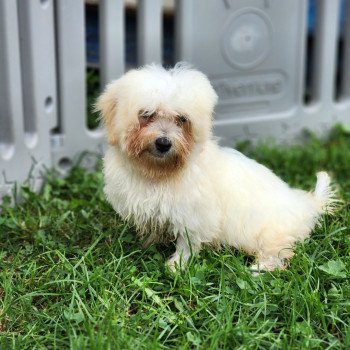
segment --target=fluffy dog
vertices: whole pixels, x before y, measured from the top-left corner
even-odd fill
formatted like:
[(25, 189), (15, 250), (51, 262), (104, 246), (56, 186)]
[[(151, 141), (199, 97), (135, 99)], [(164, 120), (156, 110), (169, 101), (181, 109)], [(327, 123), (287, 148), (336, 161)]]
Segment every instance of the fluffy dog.
[(183, 64), (177, 64), (173, 69), (167, 70), (160, 66), (152, 65), (130, 71), (119, 79), (109, 84), (97, 102), (96, 107), (100, 112), (106, 129), (109, 146), (104, 159), (105, 193), (116, 212), (123, 218), (132, 221), (138, 233), (147, 243), (176, 241), (176, 251), (167, 263), (173, 271), (177, 265), (182, 267), (192, 254), (198, 252), (203, 244), (230, 245), (257, 257), (257, 263), (253, 268), (268, 270), (285, 267), (286, 262), (293, 256), (293, 246), (308, 237), (324, 212), (333, 210), (335, 200), (329, 177), (325, 172), (318, 173), (315, 190), (311, 192), (291, 188), (268, 169), (233, 149), (221, 148), (213, 139), (211, 130), (213, 109), (217, 101), (217, 95), (205, 75)]

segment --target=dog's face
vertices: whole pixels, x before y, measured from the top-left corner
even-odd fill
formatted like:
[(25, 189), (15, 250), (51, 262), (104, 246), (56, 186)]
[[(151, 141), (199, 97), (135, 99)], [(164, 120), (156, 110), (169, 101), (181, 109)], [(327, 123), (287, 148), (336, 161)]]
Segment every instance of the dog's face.
[(173, 69), (167, 70), (159, 66), (151, 65), (138, 70), (132, 70), (119, 79), (108, 86), (97, 102), (97, 108), (101, 113), (107, 132), (108, 142), (122, 151), (141, 171), (145, 176), (156, 179), (167, 178), (178, 173), (185, 165), (194, 149), (200, 147), (211, 135), (211, 117), (217, 97), (207, 78), (200, 72), (178, 65)]

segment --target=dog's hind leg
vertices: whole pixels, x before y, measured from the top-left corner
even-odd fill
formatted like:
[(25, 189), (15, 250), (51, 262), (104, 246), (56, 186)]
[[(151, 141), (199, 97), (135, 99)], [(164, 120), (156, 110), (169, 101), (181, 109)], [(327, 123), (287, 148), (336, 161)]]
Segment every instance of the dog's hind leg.
[(176, 242), (176, 250), (174, 254), (170, 257), (166, 264), (174, 273), (176, 270), (176, 268), (183, 270), (192, 254), (194, 254), (200, 250), (200, 244), (194, 244), (194, 243), (190, 241), (188, 237), (184, 237), (181, 235), (179, 235)]
[(258, 239), (258, 246), (255, 251), (256, 255), (256, 263), (251, 266), (251, 270), (254, 276), (261, 272), (268, 271), (272, 271), (276, 269), (283, 269), (287, 267), (288, 262), (294, 254), (293, 249), (296, 239), (294, 236), (277, 232), (272, 230), (264, 230), (260, 235)]

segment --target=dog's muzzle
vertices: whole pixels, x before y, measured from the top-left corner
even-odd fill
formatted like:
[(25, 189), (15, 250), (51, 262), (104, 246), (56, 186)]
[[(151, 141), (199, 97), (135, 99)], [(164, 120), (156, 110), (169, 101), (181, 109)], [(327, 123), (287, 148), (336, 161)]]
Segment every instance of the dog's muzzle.
[(158, 151), (163, 154), (167, 153), (170, 149), (171, 149), (172, 145), (171, 141), (166, 137), (160, 137), (155, 140), (155, 146), (157, 150)]

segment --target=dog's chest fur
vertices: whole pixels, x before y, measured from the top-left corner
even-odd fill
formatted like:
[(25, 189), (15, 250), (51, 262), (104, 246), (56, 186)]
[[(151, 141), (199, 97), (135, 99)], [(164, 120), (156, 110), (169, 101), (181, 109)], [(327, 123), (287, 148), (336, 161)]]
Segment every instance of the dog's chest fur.
[[(179, 232), (177, 228), (185, 224), (181, 213), (184, 206), (182, 202), (174, 193), (163, 186), (157, 186), (149, 182), (145, 182), (129, 177), (121, 176), (118, 181), (114, 181), (114, 183), (106, 184), (106, 193), (115, 210), (120, 214), (123, 219), (131, 220), (135, 226), (139, 235), (149, 243), (156, 241), (165, 243), (174, 240)], [(114, 193), (113, 197), (109, 197), (110, 189), (113, 186)]]
[[(211, 199), (206, 197), (209, 184), (201, 183), (201, 173), (195, 173), (178, 182), (165, 181), (157, 182), (144, 179), (124, 165), (118, 159), (113, 151), (109, 150), (106, 155), (104, 162), (105, 184), (105, 192), (108, 200), (116, 211), (123, 219), (132, 220), (139, 234), (149, 243), (156, 241), (166, 242), (173, 240), (180, 234), (199, 232), (205, 236), (207, 231), (213, 233), (217, 228), (218, 220), (212, 221), (213, 217), (203, 216), (200, 209), (213, 204)], [(201, 237), (201, 241), (205, 241), (205, 237)]]
[(173, 185), (165, 181), (161, 183), (154, 182), (143, 178), (133, 172), (129, 171), (129, 168), (119, 163), (112, 151), (106, 153), (104, 170), (105, 174), (105, 192), (108, 200), (112, 205), (118, 214), (124, 219), (131, 220), (134, 224), (140, 236), (148, 243), (155, 241), (166, 242), (174, 240), (179, 233), (180, 229), (185, 227), (186, 223), (186, 215), (183, 214), (190, 210), (190, 204), (181, 192), (181, 188), (174, 190)]

